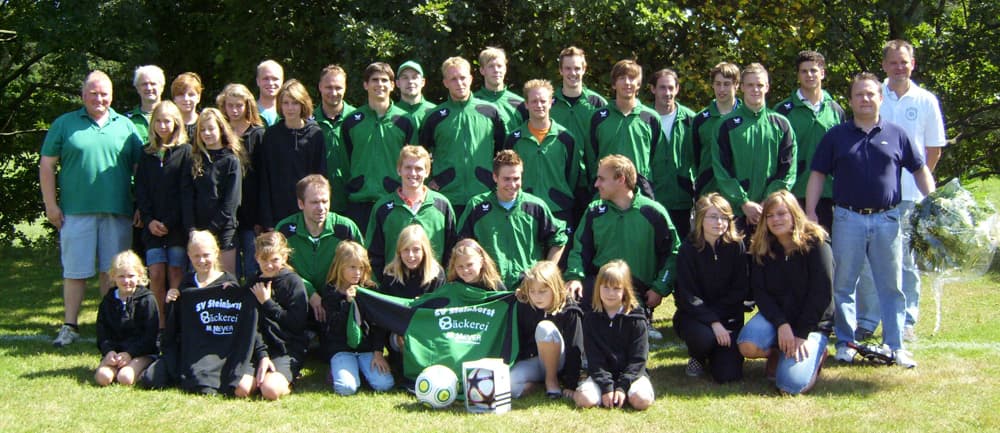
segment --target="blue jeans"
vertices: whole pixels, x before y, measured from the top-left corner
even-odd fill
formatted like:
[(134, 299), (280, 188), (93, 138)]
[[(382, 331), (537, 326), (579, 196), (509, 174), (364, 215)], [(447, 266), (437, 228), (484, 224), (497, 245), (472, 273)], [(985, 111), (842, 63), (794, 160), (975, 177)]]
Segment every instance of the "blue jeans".
[(905, 313), (905, 298), (901, 289), (901, 259), (900, 209), (896, 208), (876, 214), (864, 215), (836, 206), (834, 213), (832, 248), (835, 264), (834, 281), (835, 331), (839, 346), (854, 341), (854, 333), (857, 326), (855, 298), (857, 285), (866, 259), (870, 266), (883, 320), (883, 342), (893, 350), (902, 349), (902, 330)]
[[(822, 354), (826, 349), (828, 339), (826, 335), (820, 332), (810, 332), (807, 337), (805, 345), (809, 355), (801, 361), (797, 361), (793, 358), (789, 358), (781, 354), (776, 368), (776, 386), (782, 391), (792, 394), (799, 394), (808, 388), (816, 379), (823, 358)], [(777, 351), (777, 329), (762, 314), (758, 313), (747, 322), (742, 329), (737, 340), (737, 344), (748, 342), (753, 344), (762, 349), (772, 348)]]
[[(919, 301), (921, 289), (921, 281), (919, 271), (915, 263), (914, 254), (910, 245), (910, 217), (914, 209), (915, 203), (911, 201), (902, 201), (897, 208), (901, 211), (900, 221), (902, 242), (902, 290), (905, 296), (905, 326), (914, 326), (919, 316)], [(857, 287), (857, 326), (870, 330), (875, 330), (881, 319), (879, 311), (880, 309), (870, 269), (866, 264)]]
[(372, 367), (373, 352), (340, 352), (333, 355), (330, 360), (330, 365), (334, 392), (340, 395), (352, 395), (356, 393), (361, 383), (359, 372), (364, 375), (365, 379), (375, 391), (386, 391), (392, 388), (395, 383), (391, 372), (382, 373)]

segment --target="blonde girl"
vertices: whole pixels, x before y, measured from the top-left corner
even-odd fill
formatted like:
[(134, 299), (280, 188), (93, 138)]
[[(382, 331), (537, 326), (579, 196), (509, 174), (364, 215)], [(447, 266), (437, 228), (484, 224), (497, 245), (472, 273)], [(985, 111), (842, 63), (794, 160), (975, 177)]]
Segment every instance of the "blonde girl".
[(574, 399), (578, 407), (587, 408), (597, 406), (608, 408), (622, 408), (627, 401), (635, 410), (645, 410), (654, 402), (654, 392), (645, 367), (648, 354), (648, 342), (647, 319), (634, 293), (631, 272), (625, 261), (613, 260), (601, 267), (596, 278), (591, 311), (586, 313), (583, 320), (583, 330), (589, 377), (576, 389)]
[(255, 259), (254, 245), (256, 235), (262, 231), (257, 215), (260, 189), (255, 164), (256, 152), (263, 137), (264, 129), (254, 96), (246, 86), (234, 83), (226, 86), (216, 99), (217, 108), (223, 112), (234, 134), (239, 137), (245, 153), (247, 162), (243, 167), (244, 171), (240, 205), (237, 212), (240, 277), (249, 282), (257, 272), (258, 268)]
[[(257, 382), (249, 365), (250, 358), (234, 364), (247, 367), (230, 371), (224, 366), (230, 363), (230, 357), (239, 356), (237, 348), (253, 347), (256, 337), (256, 329), (251, 332), (241, 328), (241, 324), (251, 323), (257, 312), (237, 306), (239, 319), (230, 334), (217, 334), (214, 328), (218, 325), (204, 326), (202, 314), (209, 312), (193, 305), (185, 305), (177, 299), (193, 292), (214, 293), (224, 301), (243, 306), (252, 306), (253, 295), (241, 288), (233, 275), (224, 271), (220, 263), (220, 251), (215, 237), (210, 231), (192, 231), (187, 250), (193, 271), (181, 282), (180, 290), (171, 288), (167, 294), (168, 309), (172, 310), (168, 316), (168, 323), (161, 341), (163, 356), (151, 365), (142, 379), (146, 387), (159, 388), (178, 384), (189, 392), (212, 393), (222, 392), (239, 397), (248, 397), (255, 390)], [(202, 339), (236, 338), (237, 334), (249, 340), (226, 341), (224, 346), (217, 346)]]
[(738, 343), (740, 351), (746, 358), (767, 358), (772, 367), (776, 385), (783, 393), (796, 394), (808, 392), (815, 384), (822, 364), (827, 356), (827, 336), (832, 331), (833, 309), (832, 299), (833, 257), (827, 234), (822, 227), (808, 219), (793, 195), (783, 190), (769, 195), (762, 204), (762, 223), (758, 224), (751, 241), (750, 251), (751, 257), (750, 284), (759, 312), (749, 320), (739, 334)]
[(678, 254), (674, 299), (677, 309), (673, 319), (675, 332), (686, 344), (689, 358), (685, 371), (688, 376), (700, 376), (707, 367), (716, 382), (723, 383), (743, 379), (743, 359), (735, 343), (735, 338), (743, 327), (744, 317), (744, 300), (749, 299), (748, 261), (742, 237), (734, 223), (734, 215), (730, 204), (719, 194), (711, 193), (700, 198), (695, 205), (695, 220), (692, 232), (682, 244)]
[(236, 213), (240, 200), (240, 194), (245, 158), (241, 143), (232, 131), (221, 112), (214, 108), (206, 108), (198, 117), (196, 132), (191, 158), (191, 187), (186, 189), (184, 209), (187, 213), (186, 224), (198, 230), (208, 230), (216, 236), (221, 247), (223, 268), (228, 272), (235, 275), (236, 271), (235, 231), (236, 227)]
[(258, 328), (268, 355), (257, 362), (256, 383), (263, 397), (269, 400), (275, 400), (291, 393), (291, 385), (299, 373), (303, 364), (308, 343), (306, 334), (307, 312), (308, 303), (304, 283), (287, 262), (291, 251), (283, 235), (278, 232), (268, 232), (257, 237), (255, 241), (256, 259), (261, 272), (255, 281), (248, 284), (259, 305)]
[(470, 238), (466, 238), (456, 243), (452, 250), (447, 271), (447, 282), (454, 282), (458, 281), (487, 291), (503, 291), (507, 290), (502, 281), (494, 261), (478, 242)]
[(165, 294), (167, 289), (179, 287), (187, 262), (185, 251), (187, 232), (184, 228), (181, 207), (176, 205), (181, 201), (182, 188), (186, 174), (184, 169), (190, 162), (191, 149), (179, 109), (170, 101), (161, 101), (154, 105), (151, 113), (148, 145), (138, 164), (135, 177), (135, 189), (136, 203), (143, 226), (142, 233), (146, 262), (149, 267), (149, 287), (156, 299), (160, 316), (160, 329), (165, 325)]
[(389, 365), (383, 354), (386, 340), (385, 331), (377, 327), (371, 327), (358, 346), (353, 348), (347, 344), (346, 333), (348, 318), (358, 287), (373, 289), (375, 285), (371, 278), (372, 271), (367, 252), (360, 244), (352, 241), (341, 241), (338, 245), (327, 278), (327, 284), (323, 298), (323, 305), (326, 312), (326, 331), (323, 341), (324, 348), (328, 353), (334, 392), (340, 395), (354, 395), (360, 387), (362, 375), (375, 391), (385, 391), (393, 388), (394, 382)]
[(118, 254), (113, 258), (109, 274), (116, 285), (116, 289), (109, 291), (100, 304), (97, 317), (97, 345), (103, 356), (100, 364), (95, 373), (95, 382), (101, 386), (106, 386), (117, 380), (120, 384), (128, 386), (133, 385), (139, 376), (153, 360), (152, 356), (157, 353), (156, 342), (159, 324), (156, 300), (146, 286), (149, 282), (146, 270), (137, 254), (130, 250)]
[(577, 386), (580, 373), (583, 349), (583, 337), (581, 325), (582, 311), (573, 299), (567, 295), (561, 273), (556, 263), (551, 261), (540, 261), (525, 272), (520, 286), (516, 290), (518, 305), (517, 319), (520, 345), (518, 357), (511, 369), (511, 383), (512, 395), (517, 399), (538, 382), (544, 383), (547, 397), (555, 399), (564, 396), (572, 397), (573, 391)]
[(380, 291), (389, 295), (413, 299), (425, 293), (429, 293), (445, 283), (445, 271), (436, 259), (428, 237), (422, 226), (417, 223), (406, 227), (401, 231), (396, 244), (395, 255), (389, 264), (385, 267), (381, 280)]

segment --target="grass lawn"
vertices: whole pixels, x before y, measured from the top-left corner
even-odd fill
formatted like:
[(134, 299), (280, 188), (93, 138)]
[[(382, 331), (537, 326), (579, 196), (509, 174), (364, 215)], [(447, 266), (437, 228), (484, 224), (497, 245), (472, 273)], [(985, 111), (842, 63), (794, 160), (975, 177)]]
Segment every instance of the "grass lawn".
[[(320, 361), (310, 361), (292, 395), (278, 402), (248, 401), (187, 395), (177, 391), (147, 391), (116, 386), (97, 388), (92, 375), (100, 357), (94, 345), (97, 289), (89, 291), (81, 319), (84, 342), (56, 350), (49, 342), (62, 318), (61, 280), (57, 247), (39, 249), (7, 248), (0, 253), (0, 432), (58, 432), (155, 431), (159, 432), (238, 431), (298, 432), (308, 431), (405, 432), (461, 431), (482, 432), (501, 431), (648, 432), (671, 431), (714, 432), (860, 432), (943, 432), (1000, 431), (1000, 317), (1000, 275), (997, 271), (944, 286), (942, 330), (933, 336), (934, 310), (931, 275), (924, 280), (923, 317), (917, 328), (921, 340), (909, 345), (920, 365), (915, 370), (839, 364), (830, 357), (812, 394), (798, 397), (780, 396), (764, 375), (762, 361), (747, 361), (744, 382), (720, 386), (702, 378), (688, 378), (683, 371), (688, 355), (671, 329), (672, 302), (656, 311), (656, 324), (667, 338), (653, 346), (648, 365), (658, 397), (655, 405), (646, 412), (575, 409), (569, 401), (550, 401), (537, 394), (515, 401), (511, 413), (500, 416), (470, 415), (458, 406), (438, 412), (423, 408), (406, 392), (375, 393), (365, 391), (354, 397), (336, 397), (325, 382), (327, 367)], [(978, 196), (1000, 197), (1000, 181), (971, 186)]]

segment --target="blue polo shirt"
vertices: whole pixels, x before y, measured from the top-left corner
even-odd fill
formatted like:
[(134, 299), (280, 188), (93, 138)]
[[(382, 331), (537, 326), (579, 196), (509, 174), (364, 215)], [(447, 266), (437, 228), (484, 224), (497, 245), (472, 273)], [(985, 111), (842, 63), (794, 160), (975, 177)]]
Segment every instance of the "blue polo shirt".
[(839, 205), (861, 208), (889, 208), (898, 204), (901, 198), (900, 178), (903, 167), (913, 173), (924, 165), (923, 157), (902, 128), (881, 118), (868, 134), (850, 121), (834, 126), (822, 138), (813, 157), (811, 169), (826, 175), (833, 175), (833, 201)]

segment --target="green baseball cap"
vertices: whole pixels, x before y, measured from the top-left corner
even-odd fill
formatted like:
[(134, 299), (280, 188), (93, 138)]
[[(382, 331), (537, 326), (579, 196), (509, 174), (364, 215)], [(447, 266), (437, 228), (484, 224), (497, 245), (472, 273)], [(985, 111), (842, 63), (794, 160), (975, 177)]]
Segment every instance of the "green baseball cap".
[(419, 73), (422, 77), (424, 74), (423, 70), (420, 64), (414, 61), (410, 60), (400, 65), (396, 72), (397, 77), (405, 69), (412, 69)]

